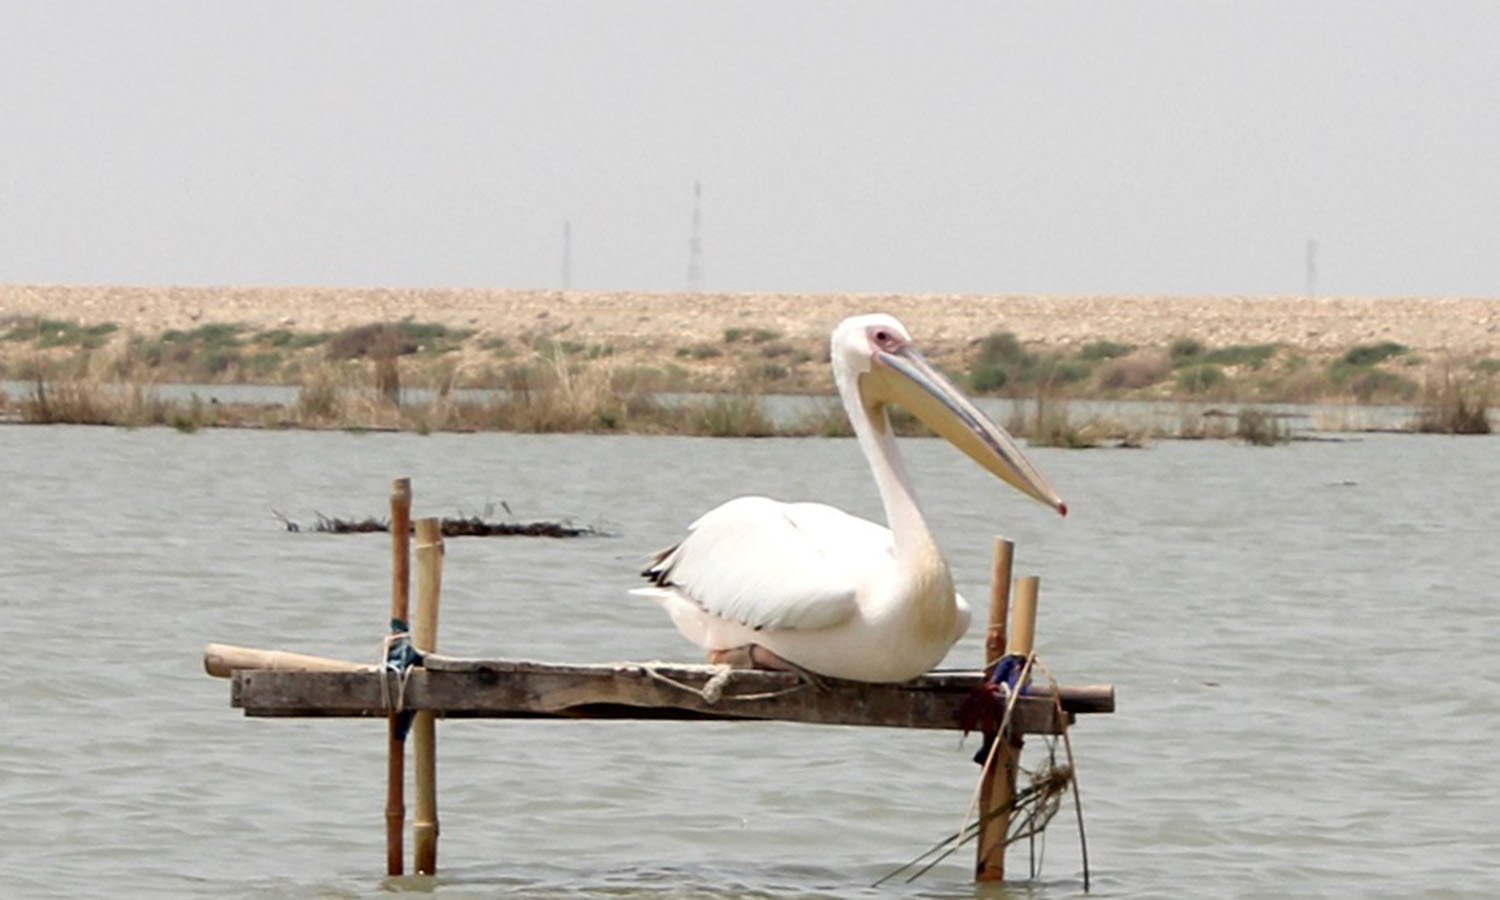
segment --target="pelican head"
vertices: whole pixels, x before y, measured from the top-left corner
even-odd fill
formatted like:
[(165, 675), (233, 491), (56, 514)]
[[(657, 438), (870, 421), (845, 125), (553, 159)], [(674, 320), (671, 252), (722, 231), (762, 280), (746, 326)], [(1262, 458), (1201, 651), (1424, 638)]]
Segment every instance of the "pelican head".
[(836, 328), (831, 339), (831, 357), (836, 379), (845, 398), (857, 397), (873, 428), (882, 434), (890, 428), (886, 406), (900, 405), (984, 468), (1022, 492), (1066, 516), (1067, 506), (1049, 482), (1021, 451), (1011, 436), (971, 403), (952, 382), (931, 365), (916, 348), (908, 331), (896, 318), (886, 314), (871, 314), (847, 318)]

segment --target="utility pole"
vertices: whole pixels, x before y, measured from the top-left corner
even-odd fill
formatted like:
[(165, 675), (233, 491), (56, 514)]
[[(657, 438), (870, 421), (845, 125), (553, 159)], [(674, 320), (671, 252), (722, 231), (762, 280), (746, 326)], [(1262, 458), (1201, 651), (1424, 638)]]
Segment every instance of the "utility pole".
[(1306, 297), (1311, 298), (1316, 297), (1317, 287), (1317, 241), (1309, 238), (1306, 245)]
[(694, 185), (694, 201), (691, 232), (689, 244), (688, 289), (693, 292), (699, 292), (703, 290), (704, 279), (702, 263), (701, 224), (701, 184), (695, 180)]

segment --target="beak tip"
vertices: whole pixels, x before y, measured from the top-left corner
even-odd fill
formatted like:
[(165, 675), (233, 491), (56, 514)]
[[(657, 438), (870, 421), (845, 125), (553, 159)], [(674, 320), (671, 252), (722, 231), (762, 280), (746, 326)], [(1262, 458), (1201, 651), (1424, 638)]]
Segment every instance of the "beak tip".
[(1066, 503), (1062, 501), (1059, 501), (1056, 506), (1057, 510), (1061, 517), (1067, 518), (1068, 513), (1068, 507)]

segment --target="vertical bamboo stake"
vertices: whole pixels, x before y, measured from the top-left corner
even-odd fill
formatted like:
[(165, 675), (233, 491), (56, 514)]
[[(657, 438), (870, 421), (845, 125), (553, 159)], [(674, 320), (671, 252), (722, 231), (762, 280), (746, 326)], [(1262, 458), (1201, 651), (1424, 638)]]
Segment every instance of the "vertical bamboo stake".
[(985, 668), (987, 669), (1000, 659), (1006, 648), (1007, 623), (1014, 543), (1002, 537), (995, 537), (990, 594), (989, 617), (985, 643)]
[[(403, 835), (405, 822), (404, 781), (405, 743), (400, 731), (399, 716), (393, 713), (388, 719), (388, 752), (386, 818), (387, 875), (402, 876), (404, 861)], [(392, 549), (391, 619), (407, 621), (409, 611), (411, 486), (409, 477), (394, 479), (390, 498)]]
[(1007, 654), (1027, 656), (1033, 652), (1040, 578), (1037, 576), (1028, 576), (1017, 579), (1016, 594), (1012, 617)]
[[(1005, 838), (1009, 822), (1009, 809), (1013, 802), (1014, 781), (1006, 778), (1003, 749), (991, 754), (991, 759), (998, 763), (982, 772), (978, 813), (979, 817), (979, 831), (976, 849), (975, 881), (1002, 880), (1004, 875)], [(991, 668), (1004, 654), (1007, 643), (1007, 628), (1014, 543), (998, 536), (994, 544), (988, 625), (985, 642), (985, 670), (988, 675)], [(994, 741), (1005, 742), (1005, 735), (996, 735)]]
[[(1009, 829), (1024, 738), (1018, 733), (997, 734), (992, 768), (985, 773), (981, 788), (979, 832), (975, 881), (1003, 881), (1005, 869), (1005, 840)], [(1039, 577), (1028, 576), (1016, 580), (1016, 592), (1005, 654), (1028, 656), (1033, 650)], [(995, 608), (994, 597), (998, 590), (992, 585), (992, 615)], [(997, 548), (996, 572), (1000, 569), (999, 553)]]
[[(414, 719), (415, 809), (413, 818), (414, 868), (417, 874), (435, 875), (439, 828), (436, 801), (435, 730), (434, 712), (430, 710), (419, 710)], [(423, 653), (435, 651), (441, 583), (443, 545), (440, 521), (435, 518), (425, 518), (416, 522), (417, 614), (412, 633), (414, 646)]]

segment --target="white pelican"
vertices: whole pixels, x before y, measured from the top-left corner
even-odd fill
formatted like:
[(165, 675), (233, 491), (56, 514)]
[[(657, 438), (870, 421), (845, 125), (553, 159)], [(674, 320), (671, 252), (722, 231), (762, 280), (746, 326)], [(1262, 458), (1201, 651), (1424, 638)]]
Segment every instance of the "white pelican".
[(705, 650), (709, 661), (772, 668), (799, 668), (819, 675), (870, 682), (900, 682), (916, 677), (937, 665), (969, 626), (970, 608), (956, 593), (949, 568), (925, 522), (902, 465), (889, 420), (887, 405), (897, 402), (993, 474), (1066, 516), (1066, 504), (1002, 429), (978, 410), (914, 348), (907, 329), (891, 315), (873, 314), (847, 318), (831, 334), (831, 362), (839, 394), (876, 482), (890, 529), (819, 503), (785, 503), (754, 496), (736, 498), (699, 517), (681, 542), (654, 555), (644, 574), (654, 586), (633, 591), (660, 601), (682, 634)]

